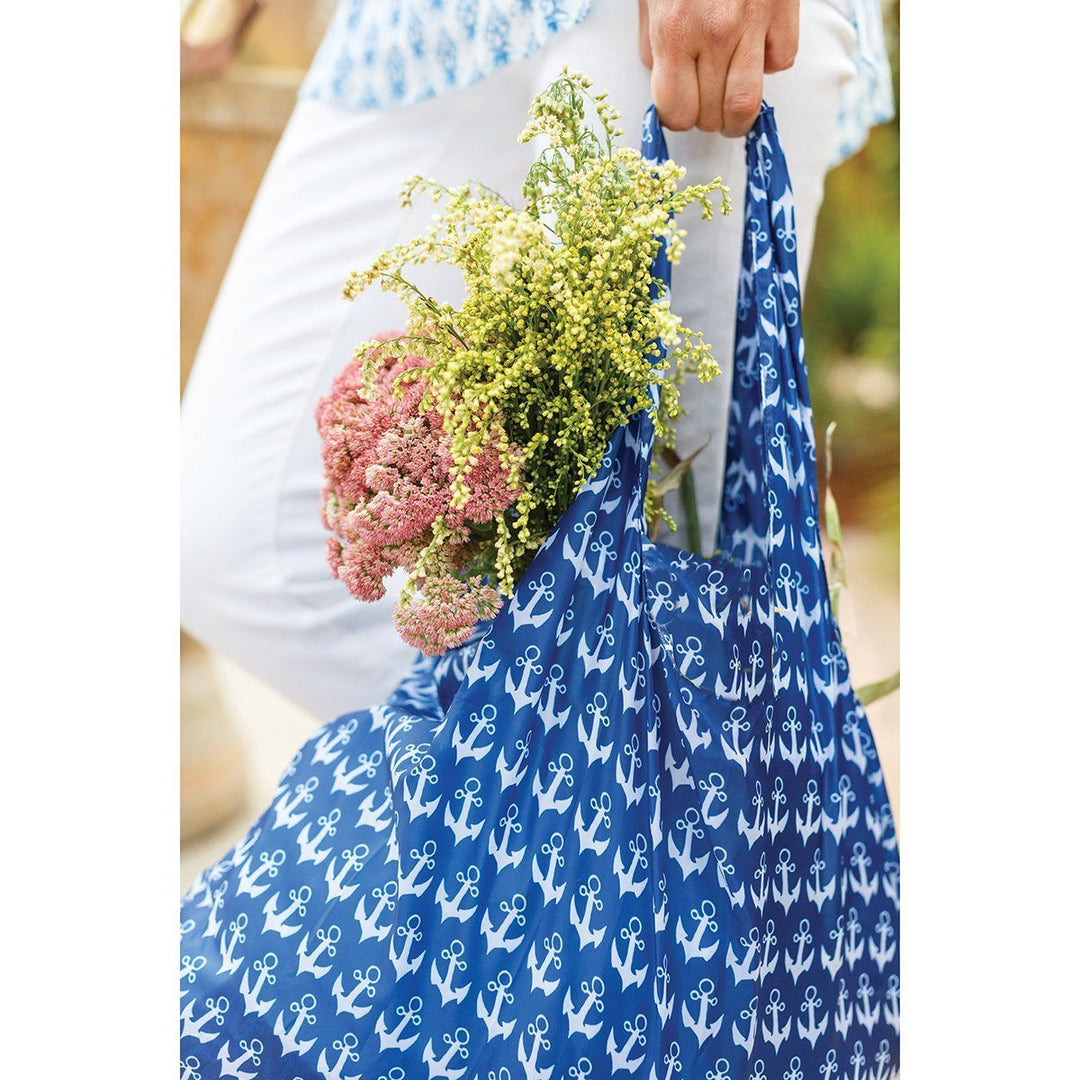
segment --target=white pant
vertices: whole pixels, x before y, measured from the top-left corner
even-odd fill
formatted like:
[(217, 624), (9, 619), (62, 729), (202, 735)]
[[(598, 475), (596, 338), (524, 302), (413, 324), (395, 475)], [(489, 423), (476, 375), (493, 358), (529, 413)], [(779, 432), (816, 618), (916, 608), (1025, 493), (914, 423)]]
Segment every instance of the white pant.
[[(371, 290), (349, 306), (339, 295), (347, 273), (428, 224), (425, 210), (403, 211), (396, 196), (402, 181), (416, 172), (453, 184), (476, 178), (514, 199), (535, 148), (516, 143), (532, 97), (565, 66), (588, 73), (623, 112), (627, 142), (636, 142), (640, 118), (649, 103), (649, 74), (637, 58), (637, 6), (628, 0), (596, 0), (586, 22), (559, 35), (543, 51), (468, 88), (403, 110), (354, 111), (310, 100), (299, 101), (269, 167), (222, 286), (185, 395), (182, 413), (182, 623), (192, 635), (229, 656), (314, 714), (327, 718), (378, 700), (390, 689), (412, 657), (391, 624), (389, 601), (361, 605), (329, 573), (319, 512), (322, 469), (313, 409), (358, 342), (403, 323), (403, 312), (393, 297)], [(726, 376), (706, 387), (687, 381), (678, 449), (685, 454), (712, 440), (694, 465), (704, 540), (709, 545), (716, 529), (725, 437), (745, 176), (742, 141), (696, 132), (671, 134), (668, 149), (695, 183), (720, 174), (732, 188), (733, 215), (705, 224), (688, 212), (688, 250), (673, 279), (673, 307), (713, 345)], [(794, 68), (764, 80), (792, 174), (804, 281), (836, 125), (841, 86), (853, 76), (853, 29), (831, 0), (803, 0), (800, 50)], [(437, 268), (418, 276), (423, 283), (452, 294), (454, 279)]]

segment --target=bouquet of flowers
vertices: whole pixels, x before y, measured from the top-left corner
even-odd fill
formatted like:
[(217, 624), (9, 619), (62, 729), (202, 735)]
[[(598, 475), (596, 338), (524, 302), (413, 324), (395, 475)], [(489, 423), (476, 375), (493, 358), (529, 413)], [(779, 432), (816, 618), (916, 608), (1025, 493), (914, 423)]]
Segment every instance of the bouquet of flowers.
[[(520, 208), (476, 182), (452, 189), (418, 176), (406, 183), (403, 206), (424, 194), (439, 208), (428, 231), (383, 253), (365, 270), (351, 274), (344, 291), (349, 300), (375, 283), (403, 299), (407, 314), (406, 329), (362, 344), (317, 411), (326, 477), (323, 505), (331, 569), (359, 600), (383, 597), (386, 578), (400, 567), (408, 572), (394, 615), (401, 637), (427, 654), (440, 653), (467, 640), (479, 621), (493, 617), (556, 522), (599, 466), (612, 433), (639, 409), (655, 409), (658, 442), (670, 447), (680, 410), (678, 385), (687, 372), (706, 382), (719, 373), (709, 345), (672, 313), (651, 270), (661, 246), (676, 263), (685, 241), (676, 217), (694, 203), (710, 218), (715, 194), (725, 215), (732, 207), (722, 179), (681, 187), (686, 171), (675, 164), (649, 162), (635, 149), (617, 145), (619, 114), (584, 76), (565, 72), (535, 99), (521, 142), (542, 138), (548, 142), (525, 177)], [(466, 296), (459, 307), (437, 301), (409, 282), (407, 268), (431, 261), (453, 265), (463, 274)], [(646, 510), (651, 519), (665, 518), (658, 487)], [(659, 408), (652, 406), (651, 386), (659, 387)]]

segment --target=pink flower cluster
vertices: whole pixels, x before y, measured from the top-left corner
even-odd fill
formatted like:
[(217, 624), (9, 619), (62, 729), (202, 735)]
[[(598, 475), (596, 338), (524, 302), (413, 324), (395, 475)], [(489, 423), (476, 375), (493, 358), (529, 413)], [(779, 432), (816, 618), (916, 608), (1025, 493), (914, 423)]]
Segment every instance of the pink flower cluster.
[(466, 641), (478, 621), (495, 615), (502, 599), (475, 569), (483, 564), (483, 540), (473, 529), (488, 524), (487, 537), (494, 534), (492, 523), (517, 497), (496, 446), (486, 446), (467, 475), (469, 497), (463, 506), (451, 506), (451, 450), (439, 413), (434, 408), (420, 409), (425, 389), (423, 374), (398, 382), (403, 373), (428, 366), (421, 357), (395, 355), (391, 347), (376, 349), (351, 361), (316, 408), (326, 481), (322, 509), (324, 523), (332, 534), (327, 546), (331, 570), (358, 600), (373, 601), (385, 595), (385, 579), (399, 567), (414, 571), (420, 554), (434, 541), (433, 527), (439, 519), (449, 538), (439, 545), (434, 560), (429, 552), (423, 574), (413, 573), (412, 588), (407, 588), (395, 611), (395, 622), (404, 640), (431, 656)]

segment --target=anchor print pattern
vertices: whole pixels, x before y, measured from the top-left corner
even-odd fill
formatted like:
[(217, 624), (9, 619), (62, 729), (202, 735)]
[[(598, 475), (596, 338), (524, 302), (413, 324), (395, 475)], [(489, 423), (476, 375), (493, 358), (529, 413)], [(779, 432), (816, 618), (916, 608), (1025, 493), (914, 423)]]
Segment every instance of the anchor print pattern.
[[(598, 475), (579, 495), (526, 573), (512, 602), (465, 645), (441, 658), (419, 658), (387, 702), (333, 721), (295, 755), (270, 805), (240, 845), (199, 877), (182, 904), (181, 1074), (206, 1080), (578, 1080), (883, 1080), (899, 1070), (898, 857), (892, 818), (865, 713), (853, 693), (816, 541), (808, 542), (804, 522), (818, 519), (814, 446), (802, 348), (790, 189), (770, 110), (766, 107), (748, 141), (749, 178), (729, 446), (719, 551), (709, 560), (648, 541), (642, 508), (653, 434), (649, 413), (641, 412), (615, 433)], [(655, 159), (667, 152), (651, 109), (644, 138)]]

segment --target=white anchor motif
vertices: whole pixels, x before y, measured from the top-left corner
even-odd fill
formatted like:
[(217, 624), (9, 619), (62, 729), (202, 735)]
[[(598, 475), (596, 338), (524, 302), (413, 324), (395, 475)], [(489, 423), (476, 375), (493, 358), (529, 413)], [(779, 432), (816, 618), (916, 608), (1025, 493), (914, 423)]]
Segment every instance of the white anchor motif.
[[(690, 757), (701, 749), (707, 749), (712, 743), (713, 736), (707, 725), (702, 722), (698, 709), (691, 708), (689, 720), (684, 714), (682, 703), (676, 706), (676, 718), (680, 729), (690, 747)], [(683, 687), (683, 696), (688, 697), (690, 692)]]
[(722, 1013), (711, 1023), (708, 1018), (710, 1009), (720, 1002), (713, 979), (703, 978), (690, 993), (690, 1000), (698, 1005), (696, 1016), (684, 1001), (681, 1011), (682, 1021), (696, 1036), (700, 1048), (707, 1040), (718, 1035), (722, 1028), (724, 1018)]
[(769, 895), (770, 885), (767, 856), (764, 850), (760, 855), (758, 865), (754, 872), (754, 880), (757, 885), (752, 885), (750, 895), (753, 903), (759, 913), (763, 912), (766, 899)]
[(376, 986), (381, 976), (381, 971), (377, 965), (370, 965), (366, 970), (356, 969), (351, 973), (355, 983), (352, 989), (346, 993), (343, 978), (340, 973), (336, 976), (332, 990), (336, 1004), (336, 1011), (338, 1015), (345, 1013), (356, 1019), (361, 1019), (371, 1011), (373, 1005), (356, 1005), (357, 999), (362, 996), (373, 1001), (376, 995)]
[(578, 889), (578, 893), (586, 901), (580, 916), (573, 896), (570, 902), (570, 922), (578, 932), (582, 948), (589, 946), (599, 947), (606, 932), (606, 925), (594, 928), (590, 925), (594, 911), (603, 911), (603, 902), (601, 898), (602, 887), (599, 877), (593, 873)]
[(181, 1063), (180, 1080), (203, 1080), (200, 1071), (201, 1063), (197, 1056), (191, 1054), (182, 1059)]
[(653, 988), (654, 1005), (660, 1020), (661, 1028), (666, 1025), (672, 1014), (674, 1007), (674, 994), (668, 995), (668, 989), (670, 982), (670, 974), (668, 970), (668, 959), (666, 955), (655, 970)]
[(683, 947), (687, 964), (694, 959), (711, 960), (720, 946), (719, 939), (710, 945), (703, 947), (702, 942), (706, 933), (717, 933), (719, 925), (716, 918), (716, 905), (707, 898), (702, 900), (699, 906), (691, 911), (690, 917), (696, 925), (692, 936), (685, 930), (681, 915), (677, 918), (676, 929), (676, 942)]
[(791, 883), (791, 877), (797, 868), (789, 849), (785, 847), (780, 851), (775, 868), (775, 875), (779, 880), (774, 879), (772, 887), (774, 899), (782, 905), (786, 915), (792, 904), (797, 901), (801, 894), (802, 880), (796, 876), (794, 884)]
[(598, 628), (595, 648), (590, 652), (586, 645), (587, 634), (582, 634), (577, 651), (577, 657), (582, 660), (586, 677), (594, 670), (604, 675), (611, 666), (615, 658), (614, 652), (609, 656), (601, 658), (601, 653), (606, 645), (613, 648), (615, 644), (614, 625), (613, 618), (610, 614), (605, 617), (604, 623)]
[(824, 886), (821, 882), (821, 874), (827, 867), (821, 853), (821, 848), (815, 850), (810, 872), (813, 879), (807, 882), (807, 897), (813, 902), (820, 913), (825, 902), (834, 896), (836, 887), (836, 881), (835, 877), (830, 878)]
[(803, 917), (792, 940), (796, 946), (796, 950), (794, 954), (785, 950), (785, 967), (792, 977), (793, 984), (797, 985), (799, 978), (812, 966), (814, 958), (813, 939), (809, 920)]
[(556, 708), (556, 697), (565, 692), (565, 686), (562, 681), (564, 674), (564, 670), (560, 664), (556, 663), (549, 666), (547, 679), (541, 691), (541, 698), (537, 713), (543, 723), (546, 734), (558, 729), (564, 725), (572, 710), (569, 706), (561, 711)]
[[(261, 960), (255, 960), (249, 969), (245, 970), (241, 979), (240, 990), (245, 1005), (244, 1016), (253, 1013), (260, 1017), (264, 1016), (273, 1005), (276, 999), (260, 1001), (259, 996), (263, 986), (273, 986), (277, 979), (273, 973), (279, 961), (274, 952), (266, 954)], [(249, 973), (251, 969), (257, 973), (254, 986), (250, 984)]]
[[(334, 855), (328, 864), (325, 874), (328, 901), (343, 900), (349, 899), (359, 887), (359, 881), (345, 886), (346, 877), (357, 874), (362, 869), (370, 853), (369, 845), (361, 843)], [(336, 866), (340, 855), (341, 867)]]
[(501, 790), (505, 791), (519, 784), (526, 774), (532, 733), (529, 729), (522, 738), (515, 741), (515, 748), (518, 752), (518, 756), (512, 768), (505, 757), (505, 748), (500, 748), (496, 766), (500, 779)]
[[(641, 598), (640, 557), (637, 551), (632, 551), (628, 559), (624, 561), (622, 568), (616, 579), (616, 598), (626, 611), (627, 626), (631, 626), (640, 614)], [(624, 586), (624, 576), (629, 582), (629, 587)]]
[[(625, 746), (616, 763), (616, 781), (623, 792), (627, 809), (631, 808), (641, 800), (646, 790), (646, 784), (644, 780), (639, 786), (634, 783), (635, 776), (642, 763), (639, 751), (639, 738), (635, 731)], [(628, 763), (625, 771), (622, 763), (625, 758)]]
[(526, 921), (525, 913), (527, 909), (526, 896), (517, 892), (509, 901), (505, 900), (500, 902), (499, 909), (503, 914), (502, 922), (496, 927), (490, 916), (489, 910), (485, 910), (481, 923), (481, 931), (487, 939), (488, 953), (500, 948), (512, 953), (518, 948), (524, 939), (524, 935), (514, 938), (508, 937), (512, 926), (524, 926)]
[(563, 752), (557, 761), (548, 763), (548, 771), (553, 775), (546, 791), (541, 783), (539, 771), (535, 772), (531, 791), (538, 804), (538, 816), (550, 809), (559, 815), (564, 814), (573, 801), (572, 795), (562, 799), (556, 796), (563, 783), (569, 788), (573, 787), (574, 781), (573, 777), (574, 763), (570, 754)]
[(797, 1019), (796, 1027), (799, 1037), (810, 1043), (812, 1049), (818, 1040), (828, 1027), (829, 1017), (827, 1012), (819, 1018), (818, 1011), (824, 1003), (818, 993), (816, 986), (811, 985), (806, 988), (803, 1001), (800, 1006), (800, 1012), (806, 1014), (806, 1023), (804, 1024), (801, 1018)]
[(289, 1011), (296, 1015), (291, 1027), (287, 1027), (284, 1010), (280, 1011), (275, 1021), (273, 1032), (280, 1042), (282, 1056), (292, 1053), (303, 1055), (316, 1043), (317, 1039), (303, 1040), (298, 1037), (304, 1025), (313, 1025), (316, 1021), (315, 1011), (316, 999), (313, 994), (305, 993), (299, 1001), (292, 1002), (289, 1006)]
[(509, 1040), (516, 1025), (516, 1019), (501, 1020), (500, 1015), (504, 1005), (514, 1005), (514, 995), (512, 991), (513, 977), (509, 971), (503, 970), (495, 978), (487, 983), (487, 990), (494, 994), (494, 999), (490, 1007), (485, 1003), (482, 990), (477, 996), (477, 1016), (486, 1024), (489, 1042), (498, 1037)]
[(807, 782), (802, 800), (807, 812), (802, 816), (796, 809), (796, 829), (804, 843), (809, 843), (811, 837), (819, 833), (822, 822), (820, 811), (821, 802), (817, 780), (811, 777)]
[(402, 924), (397, 926), (395, 933), (391, 936), (388, 952), (388, 957), (392, 964), (399, 979), (418, 970), (422, 964), (426, 951), (415, 957), (411, 955), (415, 945), (422, 941), (424, 937), (421, 927), (422, 920), (419, 914), (414, 913)]
[(319, 943), (308, 953), (309, 932), (305, 932), (298, 948), (297, 956), (298, 960), (297, 974), (306, 972), (319, 979), (332, 970), (333, 964), (319, 965), (318, 960), (322, 954), (332, 959), (336, 954), (336, 947), (341, 937), (341, 928), (335, 924), (325, 928), (321, 927), (316, 928), (315, 935)]
[(831, 740), (827, 745), (822, 743), (822, 736), (825, 731), (825, 725), (816, 716), (811, 720), (810, 737), (810, 754), (820, 770), (824, 769), (825, 765), (835, 758), (836, 748), (835, 741)]
[(515, 712), (534, 707), (539, 700), (543, 689), (543, 682), (534, 690), (527, 689), (533, 677), (543, 675), (543, 666), (540, 662), (541, 655), (540, 650), (536, 645), (529, 645), (513, 660), (513, 666), (521, 669), (519, 680), (515, 685), (511, 670), (507, 670), (505, 678), (505, 691), (514, 702)]
[(218, 942), (221, 959), (221, 964), (217, 973), (230, 975), (236, 972), (243, 963), (243, 957), (236, 957), (235, 952), (238, 945), (243, 943), (246, 939), (245, 931), (248, 925), (248, 917), (246, 913), (241, 911), (236, 918), (230, 921), (227, 934), (222, 934)]
[(647, 1043), (648, 1020), (645, 1015), (640, 1013), (632, 1020), (624, 1021), (623, 1028), (627, 1037), (621, 1048), (616, 1041), (614, 1025), (609, 1031), (606, 1050), (611, 1059), (611, 1068), (612, 1074), (622, 1071), (634, 1075), (646, 1059), (644, 1053), (634, 1059), (633, 1055), (635, 1047), (645, 1047)]
[[(489, 704), (484, 706), (480, 712), (471, 714), (468, 720), (461, 720), (454, 726), (454, 734), (450, 741), (457, 756), (458, 766), (465, 758), (470, 757), (475, 761), (483, 761), (491, 751), (494, 741), (482, 746), (475, 745), (486, 735), (494, 735), (497, 714), (494, 705)], [(461, 731), (464, 724), (472, 724), (467, 737), (462, 737)], [(507, 678), (511, 678), (508, 672)]]
[(620, 668), (619, 685), (623, 711), (638, 714), (646, 702), (645, 683), (645, 658), (639, 653), (635, 653), (630, 659), (629, 663), (633, 673), (632, 677), (627, 678), (625, 664)]
[(758, 999), (756, 995), (747, 1007), (740, 1012), (740, 1018), (748, 1023), (745, 1035), (740, 1029), (737, 1021), (732, 1021), (732, 1039), (735, 1045), (742, 1047), (749, 1059), (753, 1052), (758, 1027), (757, 1014)]
[(871, 1004), (875, 992), (868, 973), (864, 971), (859, 976), (856, 992), (858, 1003), (855, 1007), (855, 1016), (860, 1025), (864, 1027), (869, 1035), (879, 1020), (882, 1008), (881, 1003)]
[(455, 846), (466, 839), (475, 840), (483, 827), (483, 821), (478, 821), (470, 825), (468, 819), (473, 807), (482, 807), (483, 803), (480, 796), (481, 784), (477, 777), (473, 776), (468, 778), (462, 786), (455, 791), (453, 800), (461, 803), (458, 815), (453, 814), (449, 801), (444, 812), (444, 823), (453, 833)]
[(319, 783), (318, 777), (312, 776), (305, 782), (294, 787), (291, 795), (283, 794), (274, 804), (275, 821), (271, 828), (275, 830), (279, 828), (292, 829), (306, 817), (307, 810), (298, 810), (304, 804), (310, 803), (313, 799)]
[(781, 737), (779, 747), (781, 758), (791, 764), (797, 774), (807, 756), (807, 739), (800, 743), (798, 737), (803, 723), (799, 720), (797, 708), (793, 705), (788, 707), (786, 718), (782, 726), (783, 731), (789, 735), (789, 742), (786, 746)]
[(465, 678), (465, 683), (470, 686), (491, 680), (502, 663), (501, 659), (493, 655), (493, 663), (486, 665), (482, 663), (484, 650), (495, 653), (496, 643), (490, 639), (485, 639), (480, 642), (467, 671)]
[(588, 1039), (592, 1039), (602, 1028), (602, 1022), (592, 1023), (588, 1022), (589, 1013), (595, 1008), (597, 1016), (602, 1015), (604, 1008), (603, 997), (604, 987), (603, 980), (598, 975), (589, 980), (584, 980), (579, 987), (584, 996), (580, 1005), (576, 1006), (573, 1001), (573, 987), (568, 987), (563, 1000), (562, 1012), (567, 1017), (569, 1035), (582, 1034)]
[(565, 890), (565, 883), (555, 884), (556, 869), (564, 864), (565, 858), (562, 853), (565, 841), (562, 832), (553, 832), (549, 840), (540, 845), (540, 854), (548, 857), (547, 871), (542, 871), (536, 854), (532, 859), (532, 880), (541, 887), (544, 906), (559, 902)]
[(737, 764), (745, 775), (754, 744), (753, 738), (746, 743), (742, 745), (742, 734), (750, 730), (751, 725), (747, 718), (747, 711), (744, 706), (739, 705), (732, 708), (721, 725), (721, 747), (727, 759)]
[(319, 830), (313, 838), (310, 835), (311, 823), (306, 823), (296, 839), (301, 853), (296, 861), (300, 864), (311, 861), (316, 866), (321, 864), (331, 853), (332, 848), (326, 848), (319, 850), (320, 843), (328, 837), (336, 835), (336, 827), (341, 817), (341, 811), (336, 806), (328, 814), (320, 816), (317, 820)]
[(422, 882), (417, 882), (424, 870), (434, 870), (436, 863), (437, 846), (434, 840), (426, 840), (422, 848), (413, 848), (409, 853), (409, 858), (414, 861), (412, 867), (407, 874), (399, 873), (398, 895), (402, 897), (411, 895), (419, 897), (425, 893), (433, 881), (433, 876)]
[[(699, 825), (701, 817), (699, 811), (692, 805), (674, 824), (673, 829), (668, 838), (668, 853), (679, 866), (685, 881), (693, 875), (700, 874), (705, 868), (711, 856), (711, 852), (707, 850), (700, 856), (695, 858), (691, 854), (695, 841), (704, 837), (704, 830)], [(675, 831), (684, 832), (685, 838), (681, 849), (675, 842)]]
[[(635, 898), (640, 896), (648, 883), (647, 872), (648, 862), (647, 855), (649, 846), (646, 837), (639, 833), (627, 843), (628, 856), (625, 865), (623, 860), (622, 849), (617, 847), (613, 862), (613, 869), (619, 884), (620, 897), (631, 893)], [(646, 876), (635, 880), (638, 869), (646, 872)]]
[(866, 943), (856, 909), (853, 907), (848, 910), (845, 928), (846, 932), (844, 955), (849, 966), (852, 970), (865, 953)]
[(698, 610), (701, 617), (707, 625), (717, 630), (723, 639), (733, 601), (729, 599), (722, 609), (718, 611), (718, 601), (722, 601), (729, 591), (724, 579), (725, 575), (723, 571), (718, 569), (710, 571), (707, 582), (702, 591), (708, 602), (698, 598)]
[(404, 801), (409, 811), (410, 819), (414, 820), (433, 815), (442, 800), (440, 795), (426, 802), (422, 799), (429, 784), (435, 784), (436, 768), (435, 758), (428, 753), (418, 759), (409, 774), (417, 780), (414, 787), (410, 792), (406, 777), (402, 777), (401, 784)]
[(334, 769), (334, 778), (331, 791), (335, 793), (340, 792), (348, 796), (356, 795), (365, 789), (376, 776), (384, 757), (382, 750), (376, 750), (369, 754), (360, 754), (357, 759), (357, 765), (352, 769), (348, 769), (349, 754), (340, 759)]
[(302, 928), (301, 922), (290, 926), (288, 921), (294, 914), (302, 918), (306, 913), (308, 904), (313, 896), (310, 886), (304, 885), (298, 888), (290, 889), (288, 894), (290, 903), (278, 913), (277, 909), (280, 892), (274, 892), (263, 907), (264, 920), (263, 933), (275, 932), (284, 938), (290, 937)]
[(886, 988), (886, 998), (883, 1008), (883, 1017), (895, 1033), (899, 1034), (900, 1007), (899, 998), (899, 977), (894, 973), (889, 976)]
[(613, 744), (600, 745), (600, 730), (609, 726), (610, 721), (607, 715), (607, 699), (603, 693), (597, 693), (589, 704), (585, 706), (585, 711), (592, 719), (592, 730), (587, 729), (584, 718), (579, 716), (577, 725), (579, 738), (586, 751), (589, 767), (598, 761), (602, 764), (606, 763), (612, 752)]
[(739, 945), (745, 950), (740, 961), (733, 946), (729, 941), (726, 959), (726, 966), (731, 969), (734, 975), (736, 985), (745, 980), (757, 980), (759, 969), (757, 958), (760, 947), (760, 933), (757, 927), (751, 927), (746, 936), (739, 938)]
[(842, 1040), (846, 1038), (854, 1018), (854, 1008), (850, 1001), (850, 997), (845, 980), (842, 976), (837, 982), (837, 1009), (834, 1018), (834, 1025)]
[(851, 889), (855, 892), (868, 904), (878, 891), (879, 885), (879, 873), (875, 871), (871, 878), (867, 876), (867, 868), (872, 865), (872, 860), (868, 854), (866, 846), (862, 841), (857, 841), (853, 846), (850, 861), (849, 881)]
[(608, 828), (611, 822), (611, 797), (606, 791), (599, 796), (590, 799), (590, 809), (594, 812), (591, 824), (586, 829), (580, 803), (576, 806), (573, 824), (578, 837), (579, 849), (582, 854), (589, 850), (599, 856), (603, 855), (610, 843), (610, 837), (601, 840), (596, 837), (601, 827)]
[(356, 824), (356, 828), (368, 828), (377, 833), (384, 831), (392, 824), (392, 817), (388, 816), (392, 810), (393, 797), (390, 790), (383, 790), (383, 800), (377, 807), (375, 803), (379, 793), (372, 791), (360, 802), (360, 815)]
[(224, 1023), (224, 1016), (229, 1008), (228, 999), (222, 995), (216, 998), (208, 996), (205, 1000), (206, 1011), (196, 1018), (194, 1000), (188, 1000), (181, 1014), (182, 1025), (180, 1039), (195, 1038), (201, 1043), (213, 1042), (218, 1036), (218, 1032), (213, 1030), (203, 1030), (210, 1026), (221, 1028)]
[(488, 853), (494, 857), (500, 874), (507, 866), (517, 868), (524, 856), (526, 847), (522, 847), (516, 851), (510, 851), (511, 838), (522, 831), (522, 823), (518, 820), (519, 808), (517, 803), (510, 803), (506, 811), (499, 820), (499, 827), (503, 830), (501, 839), (497, 844), (494, 830), (488, 834)]
[(442, 1004), (447, 1006), (451, 1001), (460, 1005), (471, 987), (471, 981), (459, 987), (452, 986), (457, 971), (466, 972), (468, 967), (464, 960), (465, 946), (460, 940), (455, 939), (445, 948), (441, 950), (440, 956), (446, 963), (445, 973), (439, 974), (437, 959), (433, 960), (430, 971), (431, 982), (439, 990)]
[(781, 815), (781, 808), (787, 803), (787, 797), (784, 791), (784, 784), (782, 778), (777, 776), (774, 782), (774, 786), (769, 808), (767, 812), (766, 824), (771, 839), (775, 840), (778, 835), (785, 829), (789, 818), (789, 811), (784, 811)]
[[(541, 1013), (534, 1021), (527, 1025), (526, 1031), (519, 1035), (517, 1058), (524, 1068), (526, 1080), (551, 1080), (554, 1066), (543, 1067), (539, 1065), (540, 1052), (549, 1050), (551, 1045), (548, 1036), (549, 1026), (545, 1016)], [(526, 1034), (532, 1038), (531, 1046), (526, 1050)]]
[(549, 968), (559, 971), (562, 965), (560, 953), (563, 947), (562, 936), (555, 932), (543, 939), (544, 959), (538, 962), (535, 940), (530, 946), (527, 963), (531, 976), (532, 989), (541, 991), (545, 996), (549, 996), (558, 989), (558, 979), (548, 980), (546, 975)]
[(450, 1069), (450, 1063), (459, 1055), (462, 1062), (467, 1061), (469, 1054), (467, 1046), (469, 1039), (468, 1029), (459, 1026), (452, 1035), (448, 1033), (443, 1035), (443, 1041), (448, 1045), (441, 1058), (436, 1056), (430, 1037), (423, 1051), (423, 1061), (428, 1067), (428, 1080), (458, 1080), (466, 1074), (467, 1067)]
[(599, 533), (596, 539), (589, 542), (589, 552), (597, 556), (595, 568), (590, 568), (586, 563), (582, 568), (581, 577), (588, 581), (592, 588), (594, 600), (613, 589), (617, 575), (613, 575), (607, 568), (607, 563), (615, 553), (614, 539), (611, 533), (605, 530)]
[(765, 1009), (766, 1017), (771, 1019), (771, 1026), (768, 1018), (762, 1028), (762, 1034), (765, 1040), (778, 1051), (783, 1042), (789, 1037), (793, 1021), (790, 1017), (781, 1028), (780, 1017), (786, 1009), (779, 988), (774, 988), (770, 993)]
[(376, 1030), (380, 1043), (380, 1050), (384, 1053), (390, 1050), (405, 1051), (419, 1039), (419, 1030), (410, 1037), (405, 1037), (406, 1030), (411, 1027), (419, 1028), (422, 1021), (423, 1000), (418, 996), (414, 995), (407, 1004), (396, 1007), (396, 1015), (400, 1018), (393, 1029), (387, 1027), (386, 1012), (381, 1013), (376, 1022)]
[(340, 756), (344, 747), (349, 741), (351, 735), (357, 730), (358, 724), (356, 717), (350, 718), (326, 731), (317, 739), (311, 757), (312, 763), (330, 765)]
[(463, 923), (468, 921), (475, 914), (476, 906), (467, 908), (463, 907), (467, 896), (475, 899), (479, 892), (480, 870), (478, 866), (473, 865), (455, 875), (459, 886), (458, 890), (452, 898), (446, 888), (445, 880), (440, 881), (436, 895), (436, 900), (441, 909), (444, 921), (454, 917)]
[(676, 1075), (682, 1073), (682, 1065), (680, 1055), (680, 1046), (678, 1042), (673, 1042), (663, 1057), (664, 1071), (662, 1078), (657, 1075), (655, 1063), (650, 1070), (650, 1080), (673, 1080)]
[(392, 922), (381, 926), (378, 921), (384, 912), (392, 912), (395, 908), (398, 891), (396, 882), (389, 882), (384, 886), (375, 886), (369, 895), (374, 898), (375, 904), (370, 914), (367, 911), (368, 894), (362, 896), (357, 906), (355, 917), (360, 924), (360, 941), (372, 939), (383, 941), (392, 930)]
[(326, 1049), (321, 1050), (317, 1065), (318, 1072), (327, 1080), (361, 1080), (361, 1074), (346, 1075), (345, 1070), (346, 1063), (358, 1061), (360, 1057), (358, 1049), (359, 1045), (359, 1039), (354, 1033), (348, 1032), (340, 1038), (333, 1041), (331, 1049), (339, 1054), (336, 1061), (331, 1067)]
[[(554, 600), (555, 575), (549, 571), (545, 571), (537, 578), (520, 584), (508, 608), (516, 632), (524, 625), (536, 630), (546, 624), (554, 612), (553, 606), (538, 614), (536, 610), (540, 603), (552, 604)], [(526, 604), (523, 599), (526, 587), (532, 594), (532, 598)]]
[(850, 679), (846, 675), (841, 679), (839, 672), (848, 668), (841, 647), (835, 641), (829, 643), (825, 654), (820, 661), (827, 670), (827, 678), (823, 679), (815, 669), (813, 673), (813, 682), (816, 690), (825, 696), (831, 706), (835, 706), (841, 694), (847, 693), (851, 690)]
[(617, 940), (613, 937), (611, 951), (611, 962), (613, 967), (620, 975), (623, 990), (627, 990), (630, 986), (641, 987), (646, 977), (648, 969), (646, 965), (635, 971), (633, 966), (635, 953), (640, 948), (643, 952), (645, 947), (642, 936), (643, 927), (640, 919), (635, 915), (628, 920), (627, 925), (620, 930), (618, 936), (627, 942), (625, 954), (621, 957), (618, 952)]
[(753, 824), (746, 818), (742, 808), (739, 813), (738, 830), (746, 839), (748, 848), (752, 849), (754, 845), (764, 834), (765, 827), (764, 820), (764, 798), (760, 781), (755, 781), (755, 792), (751, 799), (755, 814)]
[(226, 1040), (216, 1056), (219, 1062), (219, 1075), (222, 1079), (229, 1078), (233, 1080), (257, 1080), (258, 1071), (244, 1072), (241, 1067), (249, 1062), (255, 1067), (259, 1066), (264, 1048), (261, 1040), (254, 1038), (249, 1040), (238, 1040), (238, 1048), (240, 1052), (235, 1058), (230, 1056), (230, 1040)]
[(745, 904), (745, 884), (740, 883), (738, 889), (733, 892), (729, 878), (735, 875), (735, 866), (730, 860), (726, 849), (719, 845), (713, 848), (714, 863), (716, 868), (718, 882), (728, 897), (733, 910)]
[(825, 945), (821, 946), (820, 955), (822, 966), (827, 970), (834, 982), (843, 963), (844, 955), (845, 925), (845, 918), (841, 915), (837, 919), (835, 928), (829, 932), (829, 940), (835, 943), (831, 955)]
[(698, 782), (698, 787), (703, 796), (700, 807), (702, 821), (707, 828), (714, 830), (719, 829), (728, 816), (729, 808), (720, 809), (719, 804), (727, 802), (727, 795), (725, 790), (725, 777), (720, 773), (714, 771), (706, 778)]
[[(255, 899), (268, 890), (272, 881), (277, 875), (286, 858), (286, 852), (280, 848), (271, 853), (266, 851), (259, 852), (258, 862), (253, 871), (251, 867), (252, 863), (250, 855), (245, 861), (238, 874), (237, 895), (248, 895)], [(263, 876), (268, 880), (264, 883), (255, 885)]]

